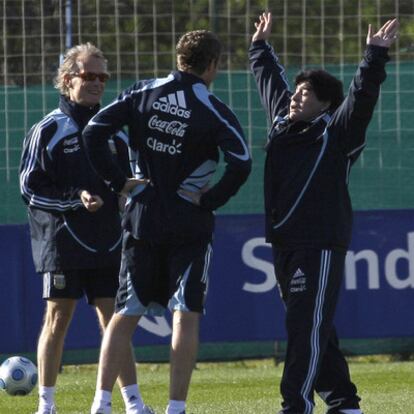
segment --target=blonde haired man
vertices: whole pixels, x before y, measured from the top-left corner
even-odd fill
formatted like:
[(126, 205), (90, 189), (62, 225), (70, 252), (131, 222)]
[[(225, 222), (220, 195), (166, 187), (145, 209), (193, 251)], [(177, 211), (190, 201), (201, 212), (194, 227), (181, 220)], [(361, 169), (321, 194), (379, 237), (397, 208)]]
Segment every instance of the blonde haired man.
[[(47, 115), (29, 131), (24, 141), (20, 172), (20, 185), (22, 196), (28, 207), (28, 215), (31, 233), (33, 255), (36, 271), (43, 276), (43, 297), (46, 301), (44, 322), (39, 338), (37, 351), (39, 375), (39, 404), (37, 414), (56, 414), (54, 393), (66, 335), (78, 300), (85, 295), (89, 304), (95, 308), (101, 330), (104, 331), (113, 313), (115, 296), (118, 286), (118, 275), (120, 259), (121, 231), (118, 198), (94, 172), (87, 159), (81, 141), (82, 130), (94, 114), (98, 113), (100, 101), (108, 78), (107, 62), (102, 52), (89, 42), (74, 47), (68, 50), (58, 71), (54, 86), (61, 92), (59, 107)], [(127, 362), (119, 373), (119, 381), (125, 401), (128, 413), (146, 413), (137, 385), (133, 355), (131, 347), (125, 356)], [(111, 136), (112, 157), (126, 175), (130, 175), (129, 170), (127, 145), (128, 137), (120, 130)]]

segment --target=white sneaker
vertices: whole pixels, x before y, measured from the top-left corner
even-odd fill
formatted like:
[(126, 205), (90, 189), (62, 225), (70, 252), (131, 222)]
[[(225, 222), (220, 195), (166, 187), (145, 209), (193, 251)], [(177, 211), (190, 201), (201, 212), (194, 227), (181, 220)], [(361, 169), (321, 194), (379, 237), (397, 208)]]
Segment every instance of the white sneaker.
[(48, 408), (39, 409), (35, 414), (57, 414), (56, 407), (53, 405), (52, 407)]
[(129, 410), (127, 410), (127, 414), (155, 414), (155, 411), (150, 407), (146, 405), (144, 405), (142, 409), (143, 410), (138, 411), (138, 408), (133, 408)]
[(100, 406), (100, 407), (96, 408), (93, 404), (91, 410), (91, 414), (111, 414), (112, 412), (112, 404), (111, 402), (107, 402), (105, 407)]
[(363, 414), (361, 410), (359, 409), (343, 409), (338, 411), (340, 412), (338, 413), (347, 414)]

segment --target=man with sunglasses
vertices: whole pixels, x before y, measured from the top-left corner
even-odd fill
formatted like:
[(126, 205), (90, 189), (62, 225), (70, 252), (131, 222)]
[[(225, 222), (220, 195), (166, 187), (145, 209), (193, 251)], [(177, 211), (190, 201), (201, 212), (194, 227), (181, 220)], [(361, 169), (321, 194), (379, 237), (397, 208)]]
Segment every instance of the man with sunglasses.
[[(37, 352), (39, 375), (39, 402), (37, 414), (56, 414), (54, 394), (57, 377), (62, 357), (64, 340), (78, 300), (85, 294), (89, 304), (95, 307), (100, 329), (104, 331), (113, 313), (115, 296), (117, 292), (121, 242), (121, 230), (119, 208), (122, 202), (95, 173), (88, 161), (82, 145), (81, 134), (88, 121), (97, 113), (108, 75), (106, 60), (101, 51), (89, 42), (74, 47), (68, 50), (58, 71), (54, 86), (61, 92), (59, 107), (47, 115), (30, 130), (24, 141), (20, 172), (20, 187), (23, 198), (27, 205), (35, 267), (37, 272), (43, 275), (43, 297), (46, 301), (44, 322), (39, 339)], [(127, 363), (120, 370), (118, 380), (128, 414), (152, 413), (143, 403), (136, 382), (134, 358), (131, 348), (125, 356)], [(128, 158), (128, 137), (120, 130), (110, 137), (111, 156), (126, 175), (130, 176)]]

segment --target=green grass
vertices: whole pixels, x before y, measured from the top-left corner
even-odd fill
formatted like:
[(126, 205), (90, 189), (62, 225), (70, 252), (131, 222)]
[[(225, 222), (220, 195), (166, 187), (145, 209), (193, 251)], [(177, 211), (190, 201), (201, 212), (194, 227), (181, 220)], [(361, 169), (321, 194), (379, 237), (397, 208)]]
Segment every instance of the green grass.
[[(214, 363), (198, 363), (192, 379), (187, 412), (193, 414), (276, 414), (280, 406), (279, 387), (283, 365), (275, 365), (272, 359)], [(358, 385), (359, 393), (363, 397), (362, 405), (365, 414), (391, 413), (396, 414), (409, 414), (414, 412), (414, 361), (406, 362), (394, 362), (388, 357), (365, 357), (350, 359), (350, 368), (354, 382)], [(81, 366), (65, 366), (58, 379), (57, 406), (60, 414), (88, 413), (95, 387), (96, 365), (83, 365)], [(168, 364), (139, 364), (138, 370), (141, 392), (147, 404), (151, 405), (158, 414), (163, 414), (168, 397)], [(4, 393), (0, 394), (0, 414), (27, 414), (35, 412), (37, 404), (36, 389), (31, 395), (24, 397), (11, 397)], [(119, 391), (114, 390), (113, 414), (125, 413)], [(324, 404), (317, 397), (315, 414), (324, 414)]]

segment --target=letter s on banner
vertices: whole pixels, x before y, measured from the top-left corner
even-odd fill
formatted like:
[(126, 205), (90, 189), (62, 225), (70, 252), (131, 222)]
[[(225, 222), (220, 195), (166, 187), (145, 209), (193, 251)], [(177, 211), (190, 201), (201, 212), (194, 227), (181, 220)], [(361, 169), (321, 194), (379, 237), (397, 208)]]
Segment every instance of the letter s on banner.
[(269, 291), (274, 288), (276, 284), (276, 280), (273, 267), (273, 263), (269, 263), (269, 262), (254, 256), (254, 249), (257, 247), (271, 247), (270, 243), (266, 243), (265, 238), (259, 237), (261, 238), (253, 238), (247, 241), (243, 246), (241, 254), (243, 262), (248, 266), (254, 269), (261, 271), (266, 275), (266, 279), (261, 283), (254, 283), (246, 282), (243, 286), (243, 290), (250, 292), (257, 293), (261, 293)]

